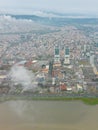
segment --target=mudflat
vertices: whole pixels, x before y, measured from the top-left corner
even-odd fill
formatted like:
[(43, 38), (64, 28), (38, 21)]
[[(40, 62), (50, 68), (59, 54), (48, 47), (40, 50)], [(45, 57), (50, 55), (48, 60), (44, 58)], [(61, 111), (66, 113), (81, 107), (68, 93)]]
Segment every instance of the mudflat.
[(98, 105), (94, 106), (88, 105), (86, 105), (79, 101), (71, 101), (67, 102), (63, 101), (27, 101), (23, 100), (25, 101), (11, 101), (0, 103), (0, 130), (47, 130), (45, 129), (50, 130), (93, 130), (91, 129), (97, 130), (98, 128), (98, 122), (97, 124), (98, 118), (98, 114), (97, 116), (98, 110)]

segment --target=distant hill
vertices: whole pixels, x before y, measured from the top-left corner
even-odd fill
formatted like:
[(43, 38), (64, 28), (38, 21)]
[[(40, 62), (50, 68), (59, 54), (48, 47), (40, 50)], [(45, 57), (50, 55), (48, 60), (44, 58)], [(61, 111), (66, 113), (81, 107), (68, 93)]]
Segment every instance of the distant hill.
[(57, 17), (42, 17), (34, 15), (10, 15), (13, 17), (17, 19), (25, 19), (34, 21), (41, 24), (47, 25), (60, 26), (69, 25), (72, 24), (70, 25), (84, 24), (98, 24), (98, 18), (65, 18), (59, 17), (61, 18)]

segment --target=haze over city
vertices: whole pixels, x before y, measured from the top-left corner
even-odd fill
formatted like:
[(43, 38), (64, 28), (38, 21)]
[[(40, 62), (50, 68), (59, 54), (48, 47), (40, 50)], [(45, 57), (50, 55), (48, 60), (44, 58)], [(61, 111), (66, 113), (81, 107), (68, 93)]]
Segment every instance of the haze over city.
[[(98, 42), (98, 0), (0, 0), (0, 130), (59, 130), (97, 130), (98, 124), (98, 115), (97, 117), (98, 109)], [(90, 107), (90, 105), (95, 105), (94, 107)]]
[[(85, 0), (52, 0), (54, 1), (46, 0), (5, 0), (0, 2), (0, 14), (1, 12), (0, 19), (0, 76), (1, 94), (5, 93), (9, 94), (10, 93), (20, 94), (24, 91), (23, 87), (30, 88), (34, 92), (47, 94), (48, 92), (50, 95), (52, 90), (54, 94), (61, 94), (63, 90), (65, 95), (68, 96), (66, 91), (71, 91), (71, 97), (75, 96), (79, 96), (77, 92), (82, 92), (84, 97), (88, 96), (89, 92), (91, 97), (93, 92), (95, 97), (95, 93), (98, 94), (97, 90), (98, 70), (98, 18), (94, 17), (98, 11), (97, 6), (98, 3), (97, 0), (83, 1)], [(22, 80), (20, 73), (15, 72), (18, 76), (14, 75), (9, 71), (13, 70), (14, 65), (19, 67), (19, 70), (16, 66), (15, 69), (16, 70), (24, 73), (21, 75), (28, 75), (28, 73), (24, 74), (29, 70), (32, 76), (22, 77)], [(37, 86), (36, 90), (33, 89), (34, 86)], [(20, 66), (24, 67), (20, 69)], [(26, 78), (30, 80), (26, 81)], [(74, 96), (74, 92), (76, 93)]]

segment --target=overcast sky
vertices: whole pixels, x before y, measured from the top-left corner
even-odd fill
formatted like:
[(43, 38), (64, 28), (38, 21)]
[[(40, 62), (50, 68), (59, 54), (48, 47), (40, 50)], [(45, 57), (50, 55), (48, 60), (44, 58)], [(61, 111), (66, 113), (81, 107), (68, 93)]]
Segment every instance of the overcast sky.
[(0, 0), (0, 13), (4, 12), (7, 13), (31, 13), (35, 10), (46, 10), (46, 11), (48, 10), (57, 12), (70, 13), (93, 13), (98, 14), (98, 0)]

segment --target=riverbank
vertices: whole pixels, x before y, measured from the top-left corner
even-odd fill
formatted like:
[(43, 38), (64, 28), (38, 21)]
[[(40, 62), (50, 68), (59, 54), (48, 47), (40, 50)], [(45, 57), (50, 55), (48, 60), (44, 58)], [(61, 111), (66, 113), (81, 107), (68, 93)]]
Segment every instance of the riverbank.
[(86, 105), (81, 101), (54, 101), (48, 100), (50, 101), (44, 100), (45, 101), (27, 100), (16, 100), (12, 101), (8, 101), (3, 103), (0, 103), (0, 130), (93, 130), (91, 129), (97, 130), (98, 128), (98, 115), (97, 117), (98, 110), (98, 106), (96, 105), (92, 106), (90, 105)]
[(42, 96), (38, 97), (40, 96), (35, 96), (29, 95), (31, 96), (23, 95), (2, 95), (4, 96), (0, 96), (0, 102), (8, 101), (13, 100), (36, 100), (37, 102), (37, 100), (41, 101), (39, 100), (44, 101), (81, 101), (86, 104), (91, 105), (97, 105), (98, 103), (98, 98), (96, 97), (62, 97), (64, 96), (58, 97), (59, 96), (55, 97), (51, 96), (53, 97), (47, 97), (49, 96), (46, 97)]

